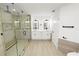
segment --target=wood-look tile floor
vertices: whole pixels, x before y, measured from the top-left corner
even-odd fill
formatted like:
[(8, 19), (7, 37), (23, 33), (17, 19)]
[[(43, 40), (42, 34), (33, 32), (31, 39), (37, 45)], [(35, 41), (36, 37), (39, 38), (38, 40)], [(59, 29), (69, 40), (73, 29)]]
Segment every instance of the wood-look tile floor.
[(24, 56), (64, 56), (64, 54), (55, 48), (54, 44), (52, 43), (54, 42), (48, 41), (41, 41), (43, 40), (39, 41), (37, 41), (33, 40), (35, 41), (30, 41), (28, 45), (28, 47), (26, 47)]

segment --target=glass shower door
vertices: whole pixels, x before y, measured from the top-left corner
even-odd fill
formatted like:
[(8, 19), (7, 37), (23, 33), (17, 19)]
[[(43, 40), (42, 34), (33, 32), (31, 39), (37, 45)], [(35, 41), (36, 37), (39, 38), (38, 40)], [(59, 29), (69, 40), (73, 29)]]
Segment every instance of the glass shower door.
[(16, 17), (18, 16), (15, 16), (15, 22), (14, 20), (15, 28), (15, 33), (17, 42), (16, 46), (17, 44), (17, 52), (18, 56), (20, 56), (24, 55), (25, 52), (29, 42), (28, 42), (31, 38), (31, 21), (27, 21), (31, 19), (27, 17), (29, 16), (23, 15), (19, 15), (21, 16)]
[(29, 42), (31, 38), (31, 19), (30, 15), (15, 15), (3, 10), (1, 11), (0, 12), (0, 16), (1, 20), (0, 18), (1, 22), (1, 25), (3, 30), (3, 34), (4, 46), (5, 53), (3, 53), (7, 56), (20, 56), (24, 55), (25, 52), (27, 47), (28, 47)]
[(1, 20), (2, 22), (3, 36), (4, 43), (5, 49), (4, 47), (5, 51), (5, 55), (8, 56), (16, 56), (17, 55), (16, 46), (16, 41), (14, 31), (14, 25), (12, 17), (12, 14), (6, 11), (2, 10), (1, 13), (1, 18), (2, 16)]
[[(18, 48), (19, 53), (21, 53), (21, 55), (24, 55), (25, 51), (26, 53), (26, 49), (28, 46), (29, 42), (31, 38), (31, 20), (30, 16), (22, 15), (20, 19), (20, 25), (21, 29), (20, 27), (21, 40), (20, 39), (21, 43), (21, 46), (19, 43)], [(22, 49), (22, 52), (20, 52), (20, 49)]]
[(20, 22), (21, 16), (14, 16), (15, 22), (14, 20), (15, 32), (15, 37), (17, 42), (16, 45), (17, 52), (17, 56), (22, 56), (22, 55), (24, 48), (24, 44), (23, 46), (24, 40), (22, 38), (21, 31), (22, 33), (21, 28), (21, 23)]

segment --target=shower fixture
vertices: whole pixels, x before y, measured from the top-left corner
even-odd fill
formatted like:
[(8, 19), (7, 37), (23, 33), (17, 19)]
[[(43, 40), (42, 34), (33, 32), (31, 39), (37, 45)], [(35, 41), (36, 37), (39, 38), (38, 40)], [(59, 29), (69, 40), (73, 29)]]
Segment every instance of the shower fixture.
[(13, 2), (12, 4), (11, 2), (12, 6), (12, 11), (14, 11), (15, 13), (16, 10)]
[(7, 11), (9, 11), (9, 6), (7, 4), (6, 9), (7, 7)]
[(8, 5), (6, 5), (6, 10), (5, 11), (9, 13), (11, 13), (9, 9), (10, 9)]

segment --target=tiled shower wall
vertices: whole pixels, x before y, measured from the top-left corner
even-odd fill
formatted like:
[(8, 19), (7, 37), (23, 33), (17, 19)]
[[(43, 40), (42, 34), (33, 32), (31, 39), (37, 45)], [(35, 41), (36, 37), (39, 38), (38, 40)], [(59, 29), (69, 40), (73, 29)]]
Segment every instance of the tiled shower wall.
[[(6, 45), (9, 45), (9, 42), (14, 41), (15, 37), (14, 39), (14, 28), (13, 23), (12, 14), (11, 14), (7, 12), (3, 12), (2, 15), (3, 20), (2, 18), (3, 31), (4, 35), (3, 34), (4, 40)], [(9, 46), (5, 47), (8, 48), (8, 47)]]
[[(1, 47), (0, 51), (2, 52), (0, 53), (4, 53), (2, 51), (3, 50), (5, 50), (4, 52), (5, 52), (4, 55), (6, 52), (6, 46), (8, 47), (8, 43), (13, 40), (15, 39), (14, 32), (14, 28), (13, 23), (12, 14), (7, 12), (2, 9), (1, 8), (0, 15), (0, 23), (1, 21), (0, 25), (1, 23), (0, 27), (3, 27), (1, 28), (0, 29), (3, 29), (2, 30), (2, 31), (0, 30), (2, 32), (3, 31), (3, 36), (0, 37), (1, 39), (0, 40), (3, 40), (3, 44), (4, 44), (5, 48), (3, 49), (1, 48), (3, 47)], [(2, 43), (2, 41), (0, 41), (0, 44)], [(4, 46), (2, 45), (0, 45), (0, 47), (1, 46)]]
[(1, 18), (1, 7), (0, 9), (0, 55), (4, 55), (4, 49), (3, 40), (3, 36), (1, 36), (2, 30)]

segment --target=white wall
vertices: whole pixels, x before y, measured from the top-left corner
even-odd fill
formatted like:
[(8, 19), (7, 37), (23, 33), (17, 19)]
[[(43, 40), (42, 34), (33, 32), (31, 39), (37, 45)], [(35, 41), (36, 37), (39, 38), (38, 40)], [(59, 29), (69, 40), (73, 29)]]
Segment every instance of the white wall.
[[(61, 38), (63, 36), (67, 37), (69, 39), (65, 39), (67, 40), (79, 43), (79, 4), (75, 3), (77, 4), (70, 4), (66, 5), (61, 8), (60, 7), (60, 12), (59, 16), (60, 20), (60, 29), (59, 33), (60, 33), (59, 37)], [(74, 26), (74, 28), (62, 28), (62, 26)]]
[[(42, 13), (38, 12), (39, 13), (32, 13), (31, 16), (31, 20), (32, 32), (32, 38), (33, 40), (38, 39), (36, 40), (45, 39), (43, 40), (47, 39), (45, 40), (50, 39), (50, 27), (49, 28), (47, 31), (43, 29), (43, 25), (44, 22), (47, 18), (50, 22), (51, 17), (50, 14), (52, 13), (46, 13), (40, 12)], [(35, 19), (39, 21), (39, 29), (38, 30), (34, 30), (33, 28), (33, 24)], [(40, 25), (41, 23), (42, 25)], [(50, 26), (50, 24), (48, 25)]]

